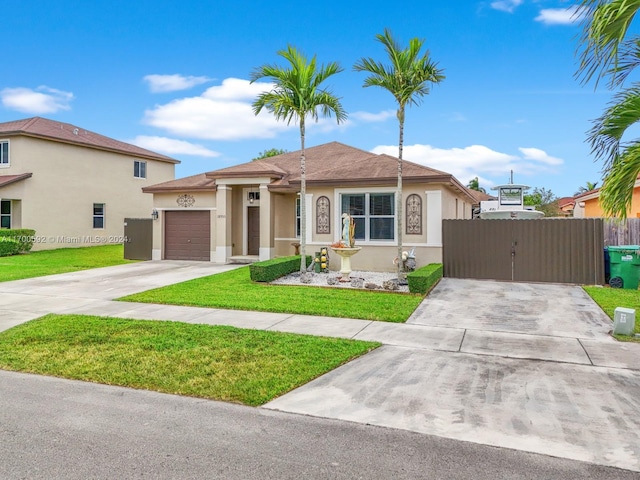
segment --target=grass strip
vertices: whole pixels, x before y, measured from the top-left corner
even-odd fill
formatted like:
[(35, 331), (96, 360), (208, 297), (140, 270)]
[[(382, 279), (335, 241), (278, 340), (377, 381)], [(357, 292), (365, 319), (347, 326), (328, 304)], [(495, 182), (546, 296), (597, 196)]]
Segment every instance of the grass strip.
[[(615, 308), (620, 307), (635, 309), (636, 311), (635, 333), (640, 333), (640, 291), (592, 286), (584, 286), (583, 288), (613, 321)], [(625, 341), (640, 342), (640, 338), (620, 335), (614, 335), (617, 339)]]
[(377, 347), (377, 343), (274, 332), (240, 329), (232, 327), (187, 324), (176, 322), (135, 320), (79, 315), (56, 315), (50, 314), (0, 333), (0, 369), (26, 372), (155, 391), (245, 404), (254, 406), (263, 404)]
[(73, 248), (67, 248), (39, 251), (7, 257), (0, 257), (0, 282), (71, 272), (89, 269), (124, 264), (133, 262), (124, 259), (124, 245), (105, 245), (104, 246)]
[(404, 322), (424, 299), (422, 295), (324, 287), (281, 285), (274, 285), (254, 282), (250, 280), (249, 267), (243, 267), (235, 270), (200, 278), (123, 297), (117, 300), (126, 301), (243, 310), (311, 315), (361, 319), (394, 322)]

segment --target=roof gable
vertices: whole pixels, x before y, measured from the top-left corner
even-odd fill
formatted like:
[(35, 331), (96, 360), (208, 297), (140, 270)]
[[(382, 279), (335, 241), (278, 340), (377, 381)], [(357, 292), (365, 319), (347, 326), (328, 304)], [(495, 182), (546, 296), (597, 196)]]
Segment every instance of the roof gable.
[(34, 117), (26, 119), (0, 123), (0, 135), (22, 135), (34, 137), (92, 148), (120, 153), (132, 156), (172, 163), (181, 163), (177, 160), (151, 151), (143, 148), (104, 136), (70, 124), (38, 117)]

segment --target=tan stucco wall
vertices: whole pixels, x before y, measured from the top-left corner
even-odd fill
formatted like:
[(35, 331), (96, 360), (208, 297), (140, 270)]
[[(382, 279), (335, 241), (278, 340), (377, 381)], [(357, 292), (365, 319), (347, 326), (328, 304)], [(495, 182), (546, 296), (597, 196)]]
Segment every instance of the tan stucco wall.
[[(0, 168), (0, 175), (11, 175), (32, 172), (33, 177), (0, 189), (0, 198), (6, 199), (21, 200), (21, 227), (35, 229), (38, 241), (34, 245), (34, 250), (93, 245), (108, 243), (121, 243), (124, 230), (124, 218), (149, 218), (153, 208), (153, 196), (141, 192), (142, 187), (174, 179), (174, 164), (152, 160), (139, 159), (135, 157), (23, 136), (10, 138), (10, 168)], [(105, 203), (105, 229), (93, 229), (93, 203)], [(133, 176), (134, 160), (147, 161), (147, 179), (138, 179)]]

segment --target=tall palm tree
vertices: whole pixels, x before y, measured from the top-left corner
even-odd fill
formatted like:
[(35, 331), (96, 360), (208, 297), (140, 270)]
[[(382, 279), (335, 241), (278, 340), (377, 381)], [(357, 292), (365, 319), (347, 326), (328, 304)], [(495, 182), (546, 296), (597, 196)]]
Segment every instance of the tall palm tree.
[(252, 104), (255, 116), (265, 109), (274, 115), (277, 120), (286, 120), (288, 125), (295, 120), (299, 126), (301, 146), (300, 168), (301, 178), (300, 201), (300, 231), (301, 273), (306, 272), (306, 202), (305, 123), (307, 116), (316, 121), (320, 116), (328, 117), (334, 114), (338, 123), (346, 120), (347, 114), (337, 97), (321, 85), (326, 79), (342, 70), (337, 62), (318, 66), (315, 54), (310, 60), (290, 44), (287, 49), (276, 52), (290, 64), (286, 68), (266, 64), (255, 69), (251, 74), (251, 83), (264, 78), (273, 81), (273, 89), (260, 94)]
[[(399, 149), (397, 169), (397, 181), (396, 204), (398, 259), (402, 258), (402, 231), (403, 227), (402, 210), (402, 169), (405, 111), (407, 105), (419, 105), (423, 97), (429, 93), (431, 84), (438, 83), (445, 79), (443, 72), (430, 58), (429, 52), (420, 53), (425, 40), (414, 38), (409, 41), (408, 47), (402, 48), (393, 38), (390, 30), (385, 28), (384, 33), (376, 35), (376, 39), (383, 45), (390, 63), (386, 65), (371, 58), (363, 58), (354, 65), (354, 70), (360, 72), (366, 72), (370, 74), (364, 81), (363, 87), (374, 86), (384, 88), (393, 95), (398, 105), (397, 116), (399, 123)], [(402, 266), (398, 260), (398, 274), (400, 277)]]
[[(604, 180), (600, 195), (600, 200), (604, 211), (613, 216), (625, 217), (631, 204), (635, 182), (640, 172), (640, 140), (624, 137), (629, 128), (640, 120), (640, 82), (635, 82), (618, 92), (602, 115), (593, 122), (593, 126), (587, 136), (596, 158), (604, 162)], [(594, 77), (597, 84), (601, 80), (606, 79), (610, 89), (622, 87), (629, 75), (640, 63), (640, 36), (629, 34), (629, 27), (640, 7), (640, 0), (584, 0), (582, 4), (583, 32), (581, 39), (582, 49), (578, 73), (585, 84)]]

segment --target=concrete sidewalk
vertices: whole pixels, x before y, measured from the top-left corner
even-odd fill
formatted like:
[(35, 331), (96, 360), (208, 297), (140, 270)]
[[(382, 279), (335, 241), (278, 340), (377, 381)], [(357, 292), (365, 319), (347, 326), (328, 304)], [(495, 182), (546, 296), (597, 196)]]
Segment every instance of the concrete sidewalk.
[(640, 471), (640, 344), (618, 343), (608, 335), (612, 323), (580, 287), (569, 286), (444, 279), (404, 325), (352, 319), (117, 302), (113, 298), (234, 268), (230, 266), (189, 262), (146, 262), (83, 272), (4, 283), (0, 283), (0, 330), (48, 313), (77, 313), (152, 320), (171, 320), (376, 341), (385, 346), (267, 404), (264, 408), (391, 427), (509, 448), (518, 449)]

